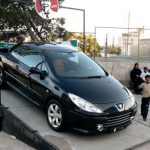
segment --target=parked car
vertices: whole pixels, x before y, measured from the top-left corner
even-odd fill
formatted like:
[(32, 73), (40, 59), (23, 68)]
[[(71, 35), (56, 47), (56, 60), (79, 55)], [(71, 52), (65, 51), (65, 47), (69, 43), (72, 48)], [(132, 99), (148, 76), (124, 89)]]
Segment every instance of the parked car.
[(18, 44), (9, 49), (0, 50), (0, 86), (2, 87), (6, 84), (8, 85), (31, 101), (45, 110), (48, 123), (51, 128), (56, 131), (60, 131), (70, 126), (77, 130), (84, 132), (93, 132), (97, 131), (101, 132), (105, 130), (112, 130), (114, 131), (125, 128), (132, 122), (137, 110), (137, 105), (134, 97), (132, 93), (112, 76), (105, 71), (101, 66), (83, 53), (73, 48), (61, 45), (62, 44), (40, 43), (21, 43), (23, 44)]

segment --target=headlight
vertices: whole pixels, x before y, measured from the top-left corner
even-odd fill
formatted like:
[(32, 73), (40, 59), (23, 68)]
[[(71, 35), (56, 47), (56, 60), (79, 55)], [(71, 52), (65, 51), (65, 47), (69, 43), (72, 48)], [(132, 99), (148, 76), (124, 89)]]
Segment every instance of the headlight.
[(92, 104), (81, 98), (73, 94), (70, 93), (68, 94), (73, 103), (80, 108), (84, 110), (89, 112), (102, 113), (102, 110), (101, 110)]
[(135, 104), (135, 97), (134, 96), (129, 89), (126, 88), (131, 100), (131, 106), (134, 106)]

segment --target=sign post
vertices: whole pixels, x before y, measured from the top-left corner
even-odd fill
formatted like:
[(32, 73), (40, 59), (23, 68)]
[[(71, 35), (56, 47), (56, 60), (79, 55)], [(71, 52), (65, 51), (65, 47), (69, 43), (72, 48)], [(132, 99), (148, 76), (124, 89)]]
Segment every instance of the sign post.
[(83, 52), (85, 52), (86, 45), (85, 36), (85, 9), (82, 9), (69, 7), (60, 6), (60, 8), (74, 10), (83, 12)]

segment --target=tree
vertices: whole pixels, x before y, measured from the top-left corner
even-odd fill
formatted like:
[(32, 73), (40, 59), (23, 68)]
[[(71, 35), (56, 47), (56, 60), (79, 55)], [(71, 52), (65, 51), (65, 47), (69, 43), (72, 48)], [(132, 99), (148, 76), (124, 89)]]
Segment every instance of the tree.
[[(94, 36), (92, 35), (86, 35), (85, 38), (85, 44), (86, 42), (85, 49), (85, 53), (90, 56), (93, 56), (95, 52), (95, 56), (100, 56), (100, 51), (101, 49), (97, 41), (96, 41)], [(66, 37), (65, 35), (64, 40), (68, 40), (77, 39), (79, 41), (78, 46), (78, 48), (82, 51), (84, 50), (83, 41), (83, 34), (81, 33), (77, 33), (67, 32)]]
[(66, 31), (63, 27), (63, 26), (65, 23), (65, 19), (63, 18), (59, 18), (47, 20), (42, 19), (36, 12), (32, 0), (27, 0), (32, 2), (28, 4), (27, 4), (16, 2), (14, 2), (7, 0), (4, 1), (2, 0), (0, 2), (0, 33), (1, 35), (0, 40), (8, 40), (11, 38), (15, 38), (18, 40), (23, 37), (28, 35), (31, 37), (32, 41), (55, 41), (56, 39), (64, 37), (65, 33), (66, 35)]
[(115, 54), (120, 55), (121, 53), (121, 48), (120, 47), (110, 46), (108, 48), (108, 53), (111, 54)]

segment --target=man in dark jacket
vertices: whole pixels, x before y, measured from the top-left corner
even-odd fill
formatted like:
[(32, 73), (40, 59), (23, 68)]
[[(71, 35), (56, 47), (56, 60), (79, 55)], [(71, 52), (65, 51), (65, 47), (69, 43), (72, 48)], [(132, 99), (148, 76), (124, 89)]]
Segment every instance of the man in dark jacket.
[(143, 82), (140, 76), (142, 72), (139, 68), (139, 64), (137, 63), (135, 63), (134, 68), (131, 70), (130, 75), (131, 81), (133, 82), (134, 90), (136, 94), (140, 94), (141, 93), (141, 89), (138, 88), (138, 84), (139, 85)]

